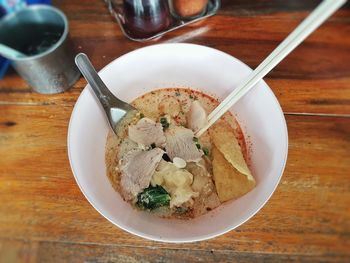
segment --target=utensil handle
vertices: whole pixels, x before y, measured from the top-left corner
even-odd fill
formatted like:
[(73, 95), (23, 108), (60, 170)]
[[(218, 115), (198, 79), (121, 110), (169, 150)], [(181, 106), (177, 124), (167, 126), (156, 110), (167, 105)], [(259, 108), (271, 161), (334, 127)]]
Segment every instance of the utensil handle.
[(348, 0), (325, 0), (277, 47), (239, 86), (228, 95), (213, 112), (210, 113), (208, 117), (208, 124), (196, 133), (196, 136), (200, 136), (242, 97), (247, 93), (268, 73), (279, 63), (293, 50), (307, 37), (323, 23), (327, 19), (344, 4)]
[(99, 76), (86, 54), (82, 53), (78, 53), (75, 58), (75, 62), (82, 74), (90, 85), (92, 89), (102, 105), (105, 109), (109, 109), (110, 107), (114, 106), (118, 107), (118, 105), (111, 105), (114, 104), (118, 104), (123, 105), (124, 103), (113, 95), (107, 87)]
[(12, 60), (16, 60), (18, 58), (23, 58), (27, 56), (16, 50), (5, 45), (0, 43), (0, 55), (1, 55), (6, 58)]

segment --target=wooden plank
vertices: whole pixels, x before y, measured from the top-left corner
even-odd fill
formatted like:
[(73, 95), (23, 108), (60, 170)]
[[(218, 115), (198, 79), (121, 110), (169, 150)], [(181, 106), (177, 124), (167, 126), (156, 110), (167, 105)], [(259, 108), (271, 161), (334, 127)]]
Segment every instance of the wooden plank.
[(239, 253), (306, 255), (324, 257), (340, 255), (349, 257), (350, 208), (350, 118), (332, 117), (287, 116), (290, 139), (289, 157), (285, 173), (277, 190), (265, 207), (247, 223), (221, 237), (211, 240), (192, 244), (172, 245), (148, 241), (133, 236), (119, 229), (100, 216), (87, 202), (76, 185), (69, 167), (66, 150), (66, 138), (68, 121), (72, 108), (67, 106), (48, 105), (42, 106), (0, 105), (0, 237), (11, 239), (16, 238), (34, 241), (91, 242), (99, 244), (122, 244), (126, 246), (205, 250), (209, 249), (231, 251)]
[(13, 263), (20, 262), (31, 263), (38, 262), (37, 256), (38, 246), (38, 242), (29, 242), (21, 240), (6, 240), (0, 239), (0, 262), (6, 262)]
[[(276, 79), (268, 78), (266, 81), (273, 91), (280, 103), (284, 112), (288, 113), (292, 113), (340, 115), (350, 116), (350, 78), (346, 78), (323, 80), (304, 80), (282, 79)], [(44, 95), (30, 92), (29, 88), (12, 88), (13, 83), (10, 80), (7, 88), (0, 89), (0, 105), (9, 105), (13, 104), (22, 105), (55, 105), (58, 107), (74, 105), (81, 92), (86, 85), (86, 81), (81, 78), (76, 84), (75, 87), (61, 94), (51, 95)]]
[[(221, 0), (222, 6), (220, 13), (226, 13), (238, 15), (243, 16), (253, 16), (259, 14), (267, 14), (277, 12), (285, 11), (290, 12), (297, 11), (312, 10), (322, 1), (318, 0), (298, 1), (289, 1), (273, 0), (269, 1), (259, 0), (255, 1), (237, 0), (234, 1), (230, 0)], [(350, 7), (349, 3), (343, 6), (343, 9), (349, 9)]]
[[(78, 188), (71, 173), (66, 152), (66, 140), (68, 120), (73, 106), (85, 84), (84, 80), (79, 80), (73, 88), (62, 94), (48, 96), (32, 93), (26, 83), (17, 76), (12, 69), (0, 84), (0, 262), (108, 262), (112, 261), (129, 262), (228, 262), (267, 261), (346, 262), (350, 257), (350, 179), (350, 69), (347, 65), (350, 57), (350, 2), (345, 7), (329, 20), (272, 72), (266, 80), (278, 98), (287, 117), (290, 140), (289, 157), (286, 170), (279, 186), (271, 199), (263, 209), (247, 223), (223, 236), (212, 240), (190, 244), (164, 244), (135, 237), (117, 228), (100, 216), (88, 203)], [(282, 1), (278, 0), (236, 1), (223, 0), (223, 6), (218, 15), (198, 24), (192, 25), (171, 33), (160, 40), (144, 43), (131, 42), (124, 37), (108, 12), (103, 1), (97, 1), (92, 6), (89, 0), (73, 1), (64, 0), (53, 2), (68, 15), (75, 50), (88, 53), (98, 70), (115, 58), (137, 48), (158, 43), (182, 41), (210, 46), (236, 56), (254, 69), (320, 1)], [(307, 116), (313, 113), (320, 116)]]
[[(132, 50), (151, 44), (178, 41), (177, 37), (185, 35), (200, 28), (206, 32), (183, 41), (214, 47), (233, 55), (254, 68), (268, 55), (307, 14), (306, 12), (281, 12), (239, 17), (232, 13), (215, 16), (198, 25), (193, 25), (171, 33), (160, 40), (144, 43), (133, 42), (126, 39), (121, 33), (117, 25), (108, 13), (102, 1), (98, 1), (95, 5), (82, 4), (74, 1), (61, 1), (56, 4), (65, 11), (70, 21), (71, 34), (74, 42), (74, 50), (86, 52), (90, 56), (95, 66), (100, 69), (114, 59)], [(349, 9), (344, 9), (324, 25), (270, 73), (267, 80), (280, 101), (285, 112), (298, 113), (313, 113), (350, 115), (350, 68), (347, 63), (350, 59), (350, 20), (348, 19)], [(6, 77), (0, 81), (0, 104), (21, 104), (34, 105), (51, 104), (69, 106), (73, 105), (85, 85), (85, 81), (81, 80), (75, 84), (74, 88), (62, 94), (49, 96), (31, 93), (27, 84), (17, 76), (14, 71), (10, 71)], [(241, 8), (244, 8), (243, 2), (240, 2)]]
[(179, 249), (175, 248), (159, 248), (155, 246), (147, 247), (124, 246), (123, 244), (104, 245), (92, 244), (59, 242), (31, 241), (0, 239), (0, 261), (16, 263), (17, 262), (68, 262), (72, 263), (77, 262), (145, 262), (143, 263), (152, 262), (210, 262), (280, 262), (284, 261), (293, 262), (347, 262), (347, 257), (340, 255), (315, 255), (287, 254), (283, 253), (279, 254), (261, 253), (243, 253), (230, 250), (198, 249), (191, 250), (184, 248)]
[[(252, 1), (240, 0), (221, 0), (221, 9), (219, 10), (219, 14), (226, 13), (245, 16), (253, 16), (257, 14), (267, 14), (284, 11), (289, 12), (302, 11), (306, 11), (314, 9), (322, 0), (295, 1), (288, 2), (279, 0), (272, 0), (268, 1), (264, 0), (256, 0)], [(89, 0), (72, 1), (66, 0), (53, 0), (53, 4), (63, 9), (72, 10), (79, 10), (80, 13), (91, 13), (98, 12), (104, 4), (103, 1), (97, 2), (91, 5)], [(348, 3), (341, 8), (343, 9), (350, 9), (350, 4)]]

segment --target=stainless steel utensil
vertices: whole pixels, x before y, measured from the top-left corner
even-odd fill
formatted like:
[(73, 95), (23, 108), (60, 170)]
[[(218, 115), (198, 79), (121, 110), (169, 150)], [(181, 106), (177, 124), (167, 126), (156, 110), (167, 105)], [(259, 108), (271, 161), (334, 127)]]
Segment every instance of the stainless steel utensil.
[(7, 46), (0, 43), (0, 55), (5, 56), (5, 57), (14, 59), (26, 57), (24, 54), (12, 48)]
[(116, 135), (118, 135), (121, 130), (120, 128), (128, 123), (128, 119), (129, 120), (136, 116), (138, 112), (134, 107), (127, 103), (119, 99), (113, 95), (101, 79), (92, 65), (86, 54), (80, 52), (75, 58), (75, 62), (84, 77), (90, 85), (96, 96), (100, 102), (105, 112), (110, 125)]
[(32, 5), (21, 9), (13, 13), (6, 15), (0, 22), (0, 43), (8, 46), (23, 53), (26, 57), (9, 57), (4, 54), (4, 56), (12, 61), (12, 65), (22, 78), (24, 78), (34, 90), (39, 93), (48, 94), (59, 93), (65, 91), (79, 79), (80, 73), (74, 63), (74, 54), (72, 51), (72, 45), (70, 44), (69, 35), (68, 21), (65, 15), (59, 10), (53, 7), (45, 5)]

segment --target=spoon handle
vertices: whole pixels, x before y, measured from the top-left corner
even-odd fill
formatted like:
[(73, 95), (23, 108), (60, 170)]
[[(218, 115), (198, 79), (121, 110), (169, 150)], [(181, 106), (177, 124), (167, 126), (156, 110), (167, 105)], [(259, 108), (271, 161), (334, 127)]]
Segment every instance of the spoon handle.
[(107, 87), (97, 73), (95, 69), (92, 65), (86, 54), (82, 53), (78, 53), (75, 58), (75, 62), (82, 74), (90, 85), (92, 89), (102, 105), (106, 112), (112, 107), (116, 107), (120, 106), (121, 108), (125, 103), (114, 96)]
[(16, 60), (16, 59), (25, 57), (27, 56), (16, 50), (5, 45), (0, 43), (0, 55), (1, 55), (6, 58), (12, 60)]

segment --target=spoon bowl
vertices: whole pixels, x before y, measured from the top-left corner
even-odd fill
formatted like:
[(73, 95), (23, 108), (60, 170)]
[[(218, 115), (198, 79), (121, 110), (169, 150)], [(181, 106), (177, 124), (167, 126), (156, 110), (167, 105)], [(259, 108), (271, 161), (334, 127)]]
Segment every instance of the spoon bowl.
[(103, 108), (105, 112), (110, 125), (115, 134), (118, 135), (119, 131), (122, 131), (124, 129), (121, 129), (124, 125), (128, 123), (128, 120), (132, 119), (138, 112), (134, 107), (127, 103), (119, 99), (115, 96), (110, 91), (99, 76), (94, 68), (91, 63), (86, 54), (80, 52), (75, 58), (76, 64), (84, 77), (87, 81), (91, 87)]

